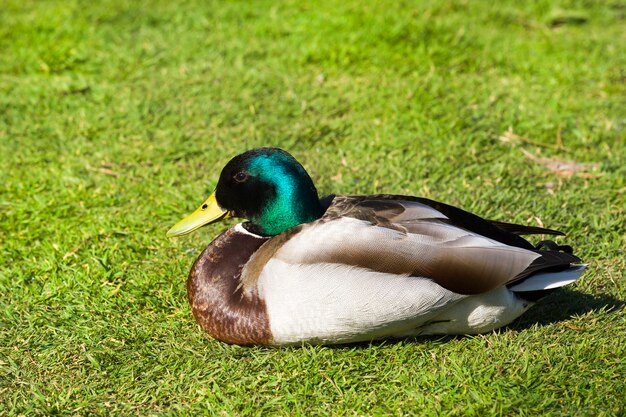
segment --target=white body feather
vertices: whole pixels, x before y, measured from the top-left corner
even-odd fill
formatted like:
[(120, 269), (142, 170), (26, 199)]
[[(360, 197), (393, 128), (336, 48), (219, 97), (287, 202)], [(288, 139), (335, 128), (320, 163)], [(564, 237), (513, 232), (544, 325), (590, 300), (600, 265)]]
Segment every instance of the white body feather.
[[(285, 244), (265, 266), (257, 283), (259, 296), (265, 300), (274, 344), (313, 343), (340, 343), (425, 334), (478, 334), (504, 326), (523, 314), (533, 303), (518, 297), (505, 286), (477, 295), (461, 295), (445, 289), (429, 278), (379, 272), (364, 268), (329, 262), (308, 262), (307, 258), (319, 256), (320, 252), (338, 250), (337, 246), (350, 242), (351, 250), (365, 242), (373, 244), (381, 257), (398, 246), (403, 251), (414, 251), (412, 257), (422, 257), (426, 263), (433, 247), (440, 245), (467, 245), (468, 251), (491, 250), (501, 248), (513, 251), (525, 251), (464, 231), (467, 236), (459, 236), (458, 228), (452, 241), (443, 236), (439, 240), (419, 234), (401, 235), (393, 230), (372, 226), (366, 222), (354, 219), (340, 219), (299, 233)], [(537, 273), (538, 283), (525, 287), (539, 289), (568, 284), (583, 272), (583, 266), (567, 273)], [(315, 248), (315, 254), (308, 255), (309, 248)], [(396, 244), (401, 237), (403, 244)], [(531, 258), (536, 255), (529, 251)]]
[(259, 295), (264, 298), (268, 312), (274, 343), (285, 344), (303, 341), (324, 343), (331, 341), (335, 343), (346, 341), (365, 340), (405, 333), (429, 320), (450, 303), (459, 300), (461, 296), (450, 292), (426, 279), (386, 274), (343, 265), (317, 264), (309, 266), (291, 265), (279, 260), (271, 260), (259, 279)]
[(259, 280), (259, 295), (265, 299), (275, 344), (312, 343), (339, 343), (371, 340), (386, 337), (428, 334), (474, 334), (492, 330), (507, 324), (522, 314), (532, 304), (517, 297), (504, 286), (484, 294), (471, 296), (461, 295), (449, 291), (427, 278), (411, 277), (386, 274), (340, 265), (295, 266), (276, 260), (271, 260)]

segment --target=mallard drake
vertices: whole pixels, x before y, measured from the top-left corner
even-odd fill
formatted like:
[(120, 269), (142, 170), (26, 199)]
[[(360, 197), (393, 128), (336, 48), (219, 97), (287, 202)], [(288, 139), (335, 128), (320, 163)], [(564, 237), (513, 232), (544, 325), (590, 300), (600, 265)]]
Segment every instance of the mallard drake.
[(171, 237), (189, 233), (204, 225), (231, 217), (247, 219), (222, 233), (206, 247), (194, 263), (187, 281), (188, 298), (196, 320), (211, 336), (224, 342), (245, 345), (333, 344), (422, 335), (473, 334), (484, 333), (508, 324), (553, 290), (576, 280), (586, 268), (568, 247), (544, 240), (537, 248), (519, 235), (526, 234), (563, 234), (554, 230), (486, 220), (456, 207), (424, 198), (396, 195), (350, 196), (333, 195), (320, 199), (313, 182), (301, 164), (288, 153), (277, 148), (261, 148), (248, 151), (233, 158), (223, 169), (214, 193), (194, 212), (172, 227), (166, 234)]

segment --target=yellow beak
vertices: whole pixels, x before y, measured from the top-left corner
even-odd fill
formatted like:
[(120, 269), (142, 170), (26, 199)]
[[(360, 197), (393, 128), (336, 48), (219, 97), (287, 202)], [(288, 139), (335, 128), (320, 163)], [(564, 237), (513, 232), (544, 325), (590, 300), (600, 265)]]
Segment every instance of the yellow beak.
[(167, 233), (167, 237), (172, 237), (187, 234), (203, 226), (229, 217), (228, 211), (222, 209), (218, 204), (215, 197), (215, 193), (212, 193), (201, 206), (192, 213), (174, 225)]

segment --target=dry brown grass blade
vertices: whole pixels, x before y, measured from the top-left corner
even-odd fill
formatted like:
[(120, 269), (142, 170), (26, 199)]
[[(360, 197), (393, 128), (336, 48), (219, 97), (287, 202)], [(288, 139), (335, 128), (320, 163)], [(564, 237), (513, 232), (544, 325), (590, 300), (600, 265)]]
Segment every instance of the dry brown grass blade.
[(81, 242), (71, 250), (68, 252), (64, 254), (63, 259), (64, 260), (75, 255), (82, 247), (93, 239), (93, 237), (88, 237), (84, 239)]
[(110, 168), (112, 168), (112, 164), (104, 162), (102, 162), (99, 167), (95, 168), (88, 166), (87, 165), (87, 169), (93, 172), (97, 172), (103, 174), (114, 177), (116, 178), (120, 176), (120, 173), (115, 171)]
[(101, 167), (93, 170), (96, 172), (97, 172), (114, 177), (118, 178), (120, 174), (119, 173), (108, 168)]
[(527, 159), (543, 166), (553, 173), (565, 177), (569, 177), (575, 175), (582, 178), (594, 178), (600, 176), (599, 174), (590, 173), (589, 171), (594, 171), (600, 168), (600, 164), (596, 163), (582, 163), (571, 160), (564, 160), (553, 158), (546, 158), (535, 155), (523, 149), (522, 150)]
[(560, 124), (557, 131), (556, 144), (548, 144), (536, 141), (526, 137), (518, 135), (513, 132), (513, 128), (511, 127), (499, 137), (500, 141), (507, 143), (525, 143), (530, 144), (535, 146), (566, 151), (565, 147), (563, 146), (561, 134), (561, 127)]

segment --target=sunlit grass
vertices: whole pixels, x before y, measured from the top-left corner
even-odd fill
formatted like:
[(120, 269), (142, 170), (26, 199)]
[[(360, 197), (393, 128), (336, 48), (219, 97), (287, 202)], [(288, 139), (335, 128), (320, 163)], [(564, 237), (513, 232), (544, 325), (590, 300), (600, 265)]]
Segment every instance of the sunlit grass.
[[(203, 413), (222, 415), (620, 415), (626, 413), (625, 275), (626, 217), (626, 113), (624, 7), (620, 2), (375, 2), (143, 2), (8, 1), (0, 6), (0, 295), (0, 415), (195, 415)], [(257, 146), (277, 146), (289, 151), (305, 165), (322, 193), (370, 194), (383, 192), (425, 196), (453, 204), (492, 219), (547, 226), (568, 233), (564, 239), (591, 268), (578, 283), (544, 301), (508, 329), (476, 337), (408, 340), (351, 346), (274, 349), (233, 347), (211, 340), (195, 325), (186, 300), (185, 277), (196, 255), (224, 226), (211, 226), (190, 237), (166, 240), (165, 231), (212, 192), (222, 166), (235, 154)], [(597, 165), (556, 173), (538, 158)]]

